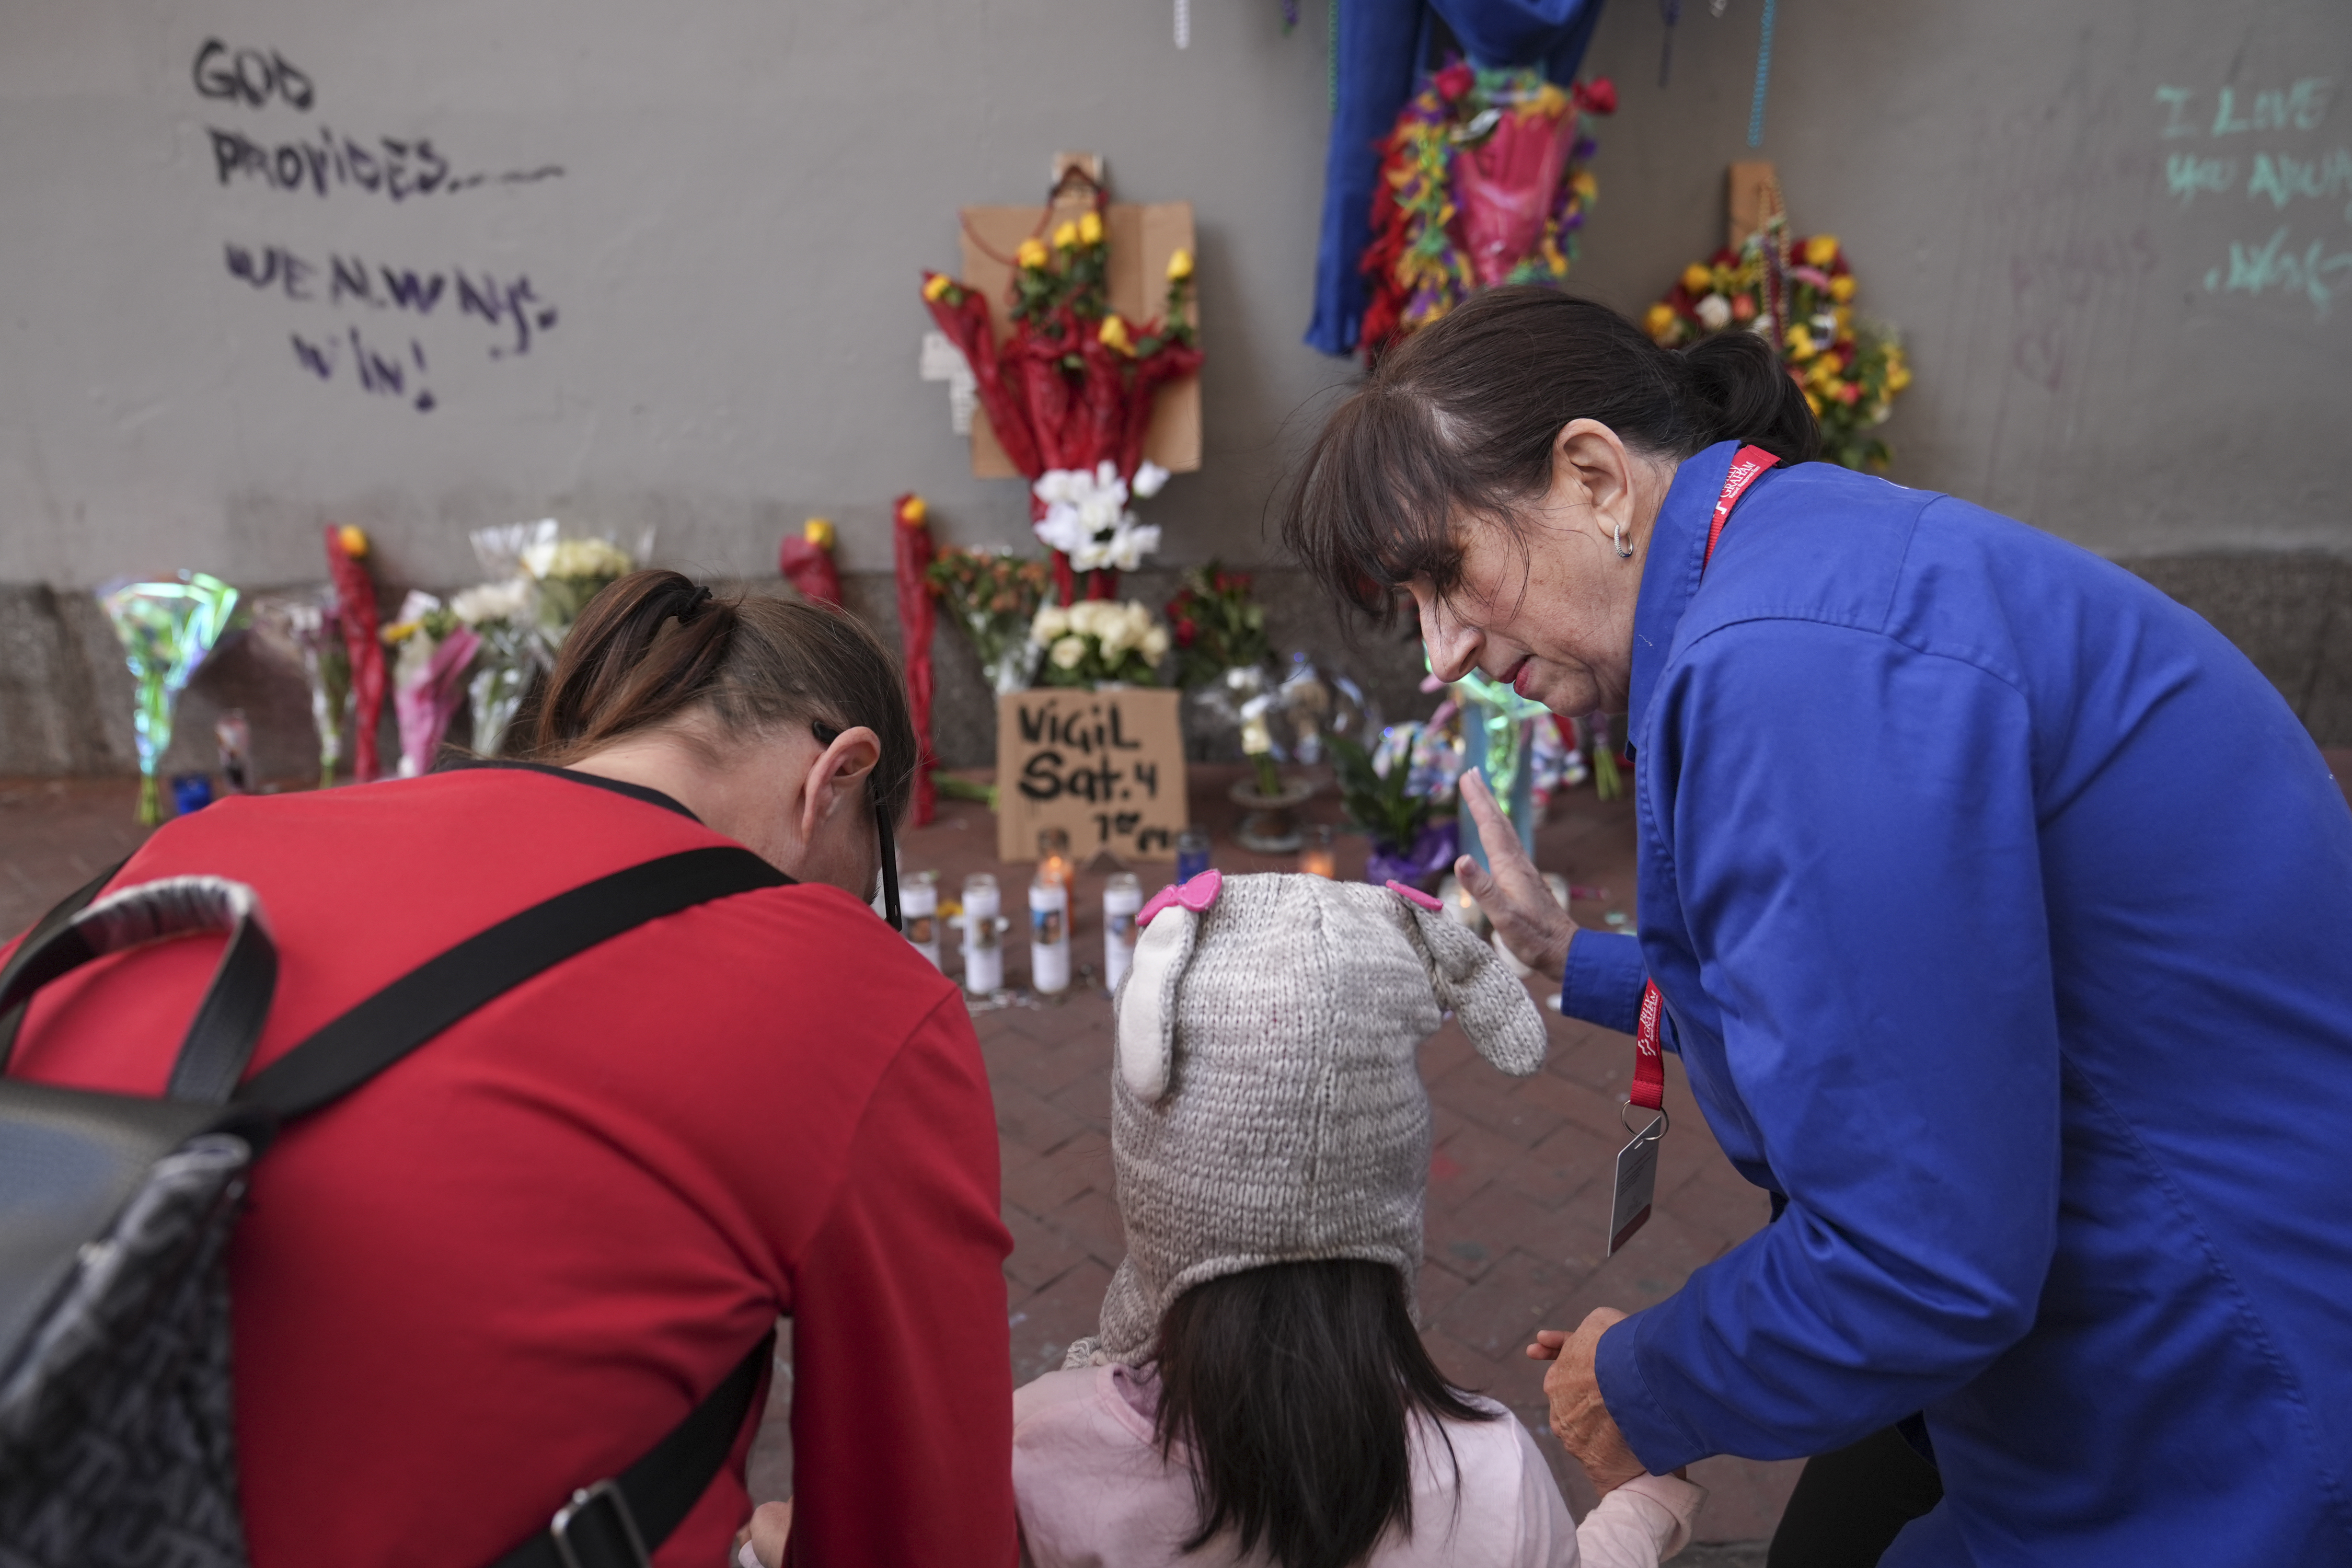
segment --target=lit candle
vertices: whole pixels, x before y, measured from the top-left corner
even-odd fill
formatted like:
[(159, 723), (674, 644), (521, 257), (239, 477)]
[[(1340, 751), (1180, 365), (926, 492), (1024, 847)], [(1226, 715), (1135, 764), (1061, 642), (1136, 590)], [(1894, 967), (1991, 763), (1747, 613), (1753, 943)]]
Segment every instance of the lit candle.
[(1033, 989), (1040, 994), (1055, 994), (1067, 990), (1070, 983), (1071, 956), (1068, 924), (1069, 893), (1067, 887), (1048, 878), (1046, 867), (1042, 862), (1029, 889)]
[(966, 991), (983, 997), (1003, 989), (1003, 974), (1000, 933), (1002, 900), (996, 879), (989, 873), (974, 873), (966, 878), (963, 888), (962, 916)]
[(1300, 852), (1297, 869), (1300, 873), (1317, 876), (1328, 879), (1337, 879), (1334, 848), (1336, 832), (1329, 825), (1318, 825), (1308, 829), (1306, 842)]

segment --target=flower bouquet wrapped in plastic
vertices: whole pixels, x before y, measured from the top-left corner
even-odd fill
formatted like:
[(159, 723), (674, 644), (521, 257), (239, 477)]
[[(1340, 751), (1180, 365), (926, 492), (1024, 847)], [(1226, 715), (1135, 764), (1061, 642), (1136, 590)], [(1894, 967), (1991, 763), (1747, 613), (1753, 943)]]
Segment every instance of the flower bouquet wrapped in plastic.
[(470, 538), (478, 558), (493, 581), (524, 576), (533, 588), (533, 613), (544, 649), (551, 660), (590, 599), (639, 566), (650, 556), (654, 531), (645, 530), (633, 554), (607, 537), (566, 536), (560, 523), (552, 518), (473, 531)]
[(394, 700), (401, 747), (400, 777), (415, 777), (430, 770), (436, 753), (463, 696), (466, 673), (480, 645), (480, 637), (434, 595), (412, 590), (403, 604), (397, 622), (383, 630), (383, 641), (396, 650), (393, 677)]
[(950, 546), (940, 549), (925, 573), (931, 595), (942, 602), (971, 639), (993, 691), (1000, 696), (1028, 689), (1044, 649), (1030, 637), (1033, 619), (1052, 582), (1050, 567), (1042, 558), (1018, 556), (1006, 550), (967, 549)]
[(452, 616), (478, 638), (468, 694), (473, 714), (473, 752), (485, 757), (497, 755), (533, 675), (541, 668), (541, 647), (533, 615), (534, 589), (527, 579), (517, 577), (504, 582), (482, 584), (454, 595), (449, 607)]
[(370, 547), (363, 531), (353, 525), (329, 525), (324, 529), (329, 567), (337, 597), (338, 615), (349, 663), (353, 709), (353, 779), (362, 784), (383, 777), (376, 736), (385, 693), (385, 669), (379, 629), (374, 582), (365, 563)]
[(342, 731), (352, 703), (351, 668), (332, 587), (323, 586), (270, 594), (257, 598), (253, 606), (255, 626), (265, 645), (301, 669), (310, 690), (312, 713), (319, 737), (320, 788), (331, 787), (341, 755)]
[(120, 584), (100, 591), (98, 599), (121, 643), (136, 688), (134, 725), (142, 780), (138, 806), (139, 824), (152, 827), (163, 820), (157, 771), (171, 737), (177, 698), (222, 634), (239, 596), (236, 589), (206, 574), (183, 571), (173, 580)]
[(1145, 686), (1157, 684), (1157, 667), (1171, 649), (1169, 633), (1152, 621), (1150, 610), (1140, 603), (1086, 599), (1066, 607), (1049, 605), (1036, 612), (1028, 639), (1045, 652), (1040, 675), (1043, 685), (1064, 687), (1089, 687), (1107, 680)]

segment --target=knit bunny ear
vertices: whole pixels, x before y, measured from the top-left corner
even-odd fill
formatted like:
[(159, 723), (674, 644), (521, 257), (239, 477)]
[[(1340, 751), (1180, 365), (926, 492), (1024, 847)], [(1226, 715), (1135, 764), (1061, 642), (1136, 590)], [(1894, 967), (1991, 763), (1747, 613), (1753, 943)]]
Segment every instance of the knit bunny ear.
[(1122, 984), (1118, 997), (1116, 1054), (1119, 1075), (1132, 1094), (1148, 1105), (1166, 1097), (1172, 1080), (1172, 1036), (1177, 1010), (1177, 987), (1193, 952), (1200, 916), (1185, 905), (1172, 901), (1156, 910), (1138, 939), (1129, 973)]
[(1475, 1047), (1491, 1065), (1517, 1078), (1530, 1075), (1541, 1066), (1547, 1051), (1548, 1031), (1526, 988), (1490, 945), (1448, 916), (1435, 900), (1400, 891), (1391, 907), (1425, 962), (1437, 1002), (1458, 1017)]

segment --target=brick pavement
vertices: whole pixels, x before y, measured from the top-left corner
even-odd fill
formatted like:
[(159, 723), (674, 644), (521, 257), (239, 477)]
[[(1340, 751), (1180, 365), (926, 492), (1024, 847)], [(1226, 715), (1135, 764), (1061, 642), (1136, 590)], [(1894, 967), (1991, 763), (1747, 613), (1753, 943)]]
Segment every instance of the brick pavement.
[[(1590, 1487), (1544, 1431), (1539, 1369), (1518, 1352), (1537, 1326), (1570, 1327), (1595, 1305), (1633, 1308), (1657, 1300), (1765, 1221), (1766, 1199), (1732, 1173), (1696, 1114), (1678, 1118), (1662, 1152), (1656, 1215), (1616, 1259), (1601, 1258), (1610, 1158), (1623, 1139), (1616, 1111), (1630, 1078), (1629, 1041), (1550, 1015), (1551, 1051), (1543, 1071), (1517, 1083), (1488, 1069), (1450, 1024), (1423, 1049), (1435, 1111), (1436, 1141), (1419, 1300), (1433, 1357), (1451, 1378), (1502, 1399), (1536, 1430), (1577, 1513), (1591, 1504)], [(1062, 1002), (982, 1009), (974, 1018), (996, 1098), (1003, 1169), (1004, 1216), (1016, 1243), (1005, 1271), (1015, 1374), (1024, 1380), (1057, 1365), (1067, 1342), (1089, 1331), (1121, 1248), (1107, 1141), (1111, 1036), (1108, 1000), (1085, 985), (1099, 963), (1101, 867), (1079, 875), (1076, 936), (1082, 988)], [(0, 932), (19, 930), (58, 896), (136, 845), (129, 781), (0, 781)], [(1559, 804), (1538, 836), (1540, 863), (1610, 895), (1574, 907), (1588, 925), (1631, 908), (1633, 843), (1629, 811), (1580, 792)], [(1693, 1468), (1712, 1493), (1697, 1533), (1703, 1542), (1752, 1542), (1769, 1535), (1799, 1466), (1717, 1458)], [(992, 818), (976, 805), (944, 802), (940, 822), (905, 835), (907, 866), (939, 870), (950, 895), (968, 870), (994, 869), (1016, 909), (1028, 868), (996, 865)], [(752, 1465), (755, 1496), (783, 1496), (790, 1484), (788, 1352)], [(1233, 850), (1223, 771), (1200, 770), (1193, 810), (1218, 837), (1218, 864), (1229, 870), (1286, 868), (1285, 864)], [(1691, 1104), (1678, 1063), (1669, 1060), (1669, 1107)], [(1025, 982), (1025, 949), (1017, 940), (1008, 949), (1008, 982)], [(1361, 842), (1341, 839), (1341, 874), (1360, 868)], [(2352, 781), (2352, 750), (2328, 753), (2339, 780)], [(1704, 1555), (1716, 1563), (1761, 1560), (1730, 1548)], [(1307, 808), (1327, 820), (1337, 815), (1328, 790)]]

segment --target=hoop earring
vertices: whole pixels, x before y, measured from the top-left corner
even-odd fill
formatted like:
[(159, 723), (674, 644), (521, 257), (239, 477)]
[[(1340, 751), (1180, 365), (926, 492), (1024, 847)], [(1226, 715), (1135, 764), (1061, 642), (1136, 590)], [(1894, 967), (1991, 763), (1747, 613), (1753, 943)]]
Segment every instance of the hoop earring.
[(1621, 558), (1631, 558), (1634, 552), (1625, 540), (1624, 523), (1621, 521), (1614, 525), (1614, 546), (1617, 555)]

